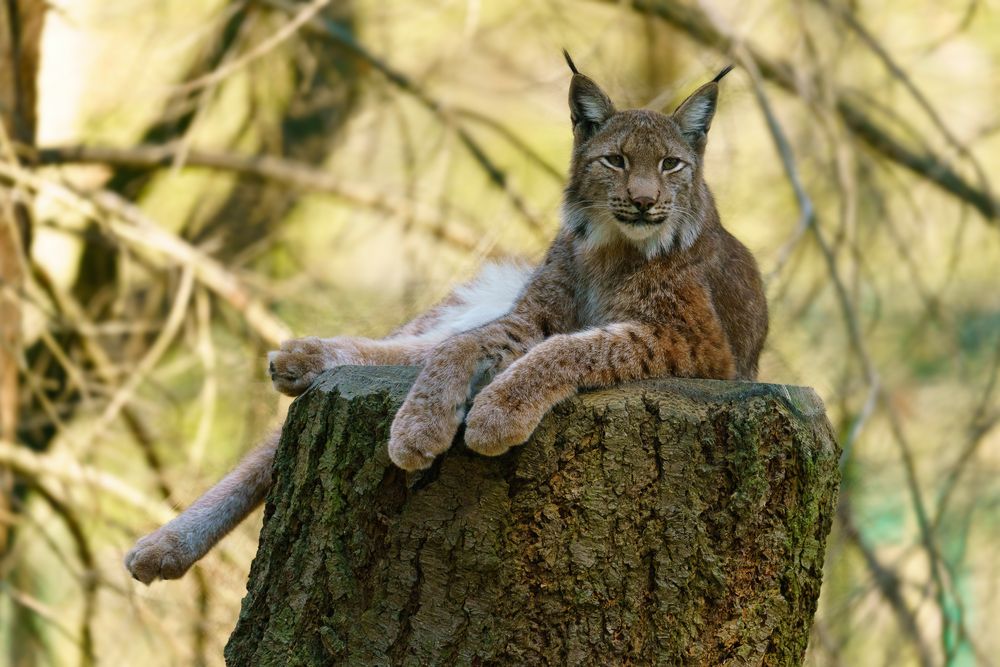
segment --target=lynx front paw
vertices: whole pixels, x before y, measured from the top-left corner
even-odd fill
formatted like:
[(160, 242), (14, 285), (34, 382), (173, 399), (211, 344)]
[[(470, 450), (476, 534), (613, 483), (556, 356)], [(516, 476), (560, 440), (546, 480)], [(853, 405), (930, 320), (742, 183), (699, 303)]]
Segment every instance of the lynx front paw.
[(297, 396), (304, 392), (323, 371), (343, 362), (339, 361), (331, 348), (331, 343), (316, 337), (308, 337), (286, 341), (282, 344), (280, 350), (269, 352), (269, 373), (275, 388), (281, 393), (291, 396)]
[(397, 414), (392, 424), (388, 449), (391, 460), (400, 468), (410, 471), (429, 468), (435, 457), (447, 450), (450, 446), (461, 420), (461, 414), (452, 411), (447, 414), (436, 414), (434, 410), (427, 409), (418, 411), (405, 403)]
[(188, 546), (181, 535), (165, 526), (156, 531), (139, 539), (131, 550), (126, 555), (124, 564), (135, 579), (147, 585), (157, 579), (178, 579), (196, 562), (197, 557)]
[(531, 436), (545, 413), (514, 405), (502, 397), (502, 393), (487, 387), (476, 398), (466, 422), (465, 441), (467, 446), (474, 451), (487, 456), (500, 456), (512, 447), (525, 443)]

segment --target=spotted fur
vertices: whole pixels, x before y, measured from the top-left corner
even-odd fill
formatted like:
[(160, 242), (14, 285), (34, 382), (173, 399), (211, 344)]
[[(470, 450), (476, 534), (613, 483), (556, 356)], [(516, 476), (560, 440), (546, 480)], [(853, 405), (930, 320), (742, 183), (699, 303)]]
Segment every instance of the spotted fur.
[[(269, 371), (277, 390), (294, 396), (304, 391), (322, 371), (342, 364), (410, 364), (424, 367), (390, 428), (389, 455), (398, 466), (410, 470), (427, 467), (450, 446), (464, 418), (466, 445), (485, 455), (498, 455), (527, 440), (549, 408), (582, 388), (606, 387), (628, 381), (668, 376), (753, 380), (769, 324), (760, 273), (750, 252), (721, 226), (715, 204), (703, 177), (703, 156), (723, 73), (694, 92), (671, 116), (648, 110), (619, 111), (594, 81), (580, 73), (567, 56), (573, 75), (569, 93), (574, 145), (563, 209), (563, 223), (543, 261), (538, 267), (492, 266), (423, 315), (382, 340), (351, 337), (295, 339), (269, 355)], [(274, 435), (180, 517), (136, 543), (125, 564), (140, 581), (179, 576), (260, 501), (270, 483), (270, 468), (277, 439)]]
[[(426, 468), (449, 447), (464, 416), (466, 421), (465, 442), (472, 450), (496, 456), (527, 440), (549, 408), (584, 387), (605, 387), (628, 381), (667, 376), (754, 380), (759, 356), (767, 331), (767, 309), (759, 271), (750, 252), (722, 227), (711, 193), (703, 179), (703, 155), (717, 100), (719, 76), (696, 91), (670, 116), (648, 110), (617, 111), (608, 96), (568, 60), (574, 73), (569, 96), (575, 143), (564, 201), (563, 224), (543, 263), (535, 272), (509, 314), (476, 329), (453, 336), (430, 352), (423, 370), (392, 424), (389, 451), (394, 463), (406, 469)], [(493, 379), (472, 399), (477, 374)]]

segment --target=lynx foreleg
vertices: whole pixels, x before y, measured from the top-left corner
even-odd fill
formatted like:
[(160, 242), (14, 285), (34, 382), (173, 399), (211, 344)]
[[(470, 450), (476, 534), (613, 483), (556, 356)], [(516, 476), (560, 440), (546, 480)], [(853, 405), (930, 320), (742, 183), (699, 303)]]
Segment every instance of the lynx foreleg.
[(509, 315), (477, 329), (448, 339), (433, 352), (393, 421), (389, 444), (389, 454), (395, 464), (409, 471), (429, 467), (435, 457), (448, 449), (464, 416), (467, 403), (484, 378), (490, 378), (528, 350), (541, 336), (537, 328), (522, 317)]
[(475, 279), (457, 288), (437, 305), (385, 338), (377, 340), (359, 337), (311, 338), (294, 339), (283, 344), (279, 350), (269, 353), (269, 373), (278, 391), (293, 396), (303, 393), (323, 371), (342, 365), (424, 365), (435, 348), (443, 341), (459, 333), (470, 331), (494, 321), (508, 314), (532, 273), (531, 267), (514, 263), (486, 265)]
[(431, 336), (387, 338), (379, 340), (345, 336), (330, 338), (309, 337), (289, 340), (282, 344), (280, 349), (269, 353), (269, 374), (276, 389), (285, 395), (296, 396), (304, 392), (323, 371), (344, 365), (423, 365), (431, 351), (440, 340)]
[(635, 322), (615, 324), (574, 334), (553, 336), (535, 347), (501, 374), (477, 396), (468, 416), (465, 437), (466, 444), (472, 449), (486, 455), (499, 455), (527, 440), (552, 406), (577, 392), (580, 387), (599, 388), (652, 377), (669, 376), (700, 377), (729, 379), (735, 376), (735, 366), (729, 345), (716, 321), (695, 329)]
[(125, 565), (135, 579), (147, 584), (156, 579), (175, 579), (180, 577), (221, 539), (262, 502), (271, 484), (271, 469), (280, 434), (278, 430), (246, 456), (230, 473), (193, 503), (188, 509), (154, 532), (139, 539), (125, 557)]

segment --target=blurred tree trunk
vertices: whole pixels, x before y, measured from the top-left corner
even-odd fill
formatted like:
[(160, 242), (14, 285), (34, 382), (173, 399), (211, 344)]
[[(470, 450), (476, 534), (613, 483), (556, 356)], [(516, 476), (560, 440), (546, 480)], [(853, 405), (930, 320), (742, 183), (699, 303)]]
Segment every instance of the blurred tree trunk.
[[(20, 410), (19, 363), (22, 353), (21, 325), (21, 298), (24, 282), (24, 272), (31, 241), (31, 225), (30, 214), (22, 193), (4, 187), (0, 192), (0, 439), (10, 442), (16, 442)], [(22, 0), (0, 4), (0, 122), (3, 134), (0, 138), (0, 160), (15, 161), (13, 142), (32, 147), (35, 141), (36, 119), (36, 85), (39, 57), (39, 44), (46, 3), (34, 0)], [(8, 470), (0, 470), (0, 513), (11, 511), (12, 476)], [(8, 539), (7, 521), (0, 523), (0, 554), (6, 551)]]
[[(334, 42), (303, 30), (268, 58), (284, 58), (289, 81), (282, 86), (292, 91), (286, 98), (276, 101), (270, 91), (277, 85), (272, 77), (255, 77), (246, 104), (250, 112), (240, 132), (260, 136), (260, 153), (279, 155), (315, 164), (324, 161), (355, 104), (359, 85), (354, 59)], [(186, 223), (184, 234), (198, 243), (212, 240), (212, 254), (231, 263), (252, 245), (270, 238), (300, 197), (286, 187), (240, 181), (215, 205)], [(152, 315), (169, 310), (172, 286), (141, 286), (140, 292), (123, 295), (118, 280), (121, 253), (118, 243), (94, 222), (86, 230), (86, 242), (72, 290), (73, 297), (87, 308), (87, 317), (96, 324), (115, 314), (115, 304), (127, 299), (132, 307), (145, 307)], [(206, 49), (189, 65), (184, 81), (201, 78), (255, 47), (287, 19), (286, 13), (233, 0), (240, 8), (221, 24), (216, 39), (205, 38)], [(171, 97), (157, 120), (149, 125), (139, 143), (158, 145), (183, 139), (197, 121), (199, 91)], [(105, 186), (132, 201), (140, 201), (156, 169), (119, 168)], [(44, 345), (37, 344), (27, 351), (28, 361), (47, 386), (65, 390), (65, 370)], [(118, 361), (125, 354), (140, 357), (158, 332), (145, 330), (118, 338), (105, 336), (107, 352)], [(55, 433), (55, 424), (43, 417), (21, 431), (20, 439), (36, 450), (45, 450)], [(325, 20), (334, 21), (353, 33), (353, 5), (351, 0), (335, 0), (319, 15)], [(59, 344), (70, 353), (79, 344), (76, 335), (71, 331), (55, 336)], [(67, 416), (71, 412), (78, 396), (72, 390), (57, 401)], [(44, 416), (35, 402), (27, 411)], [(293, 8), (306, 2), (289, 2)]]
[[(19, 367), (23, 354), (21, 301), (32, 235), (32, 223), (25, 192), (3, 187), (0, 191), (0, 440), (18, 443), (23, 401)], [(0, 127), (0, 160), (15, 162), (14, 143), (32, 147), (35, 143), (36, 121), (37, 80), (41, 31), (47, 4), (39, 0), (20, 0), (0, 3)], [(10, 654), (8, 664), (13, 666), (35, 664), (39, 645), (35, 614), (15, 605), (10, 608), (10, 618), (6, 624)], [(0, 512), (5, 518), (0, 523), (0, 555), (7, 555), (13, 537), (8, 519), (17, 509), (14, 502), (14, 479), (11, 470), (0, 469)], [(18, 585), (18, 572), (5, 568), (14, 586)]]
[[(270, 76), (252, 78), (245, 104), (252, 111), (239, 133), (259, 136), (260, 152), (319, 166), (329, 155), (357, 101), (359, 82), (356, 59), (333, 40), (322, 38), (309, 31), (301, 31), (278, 52), (267, 57), (272, 58), (284, 53), (290, 81), (279, 86)], [(231, 261), (253, 245), (269, 238), (302, 196), (285, 186), (239, 180), (222, 202), (203, 218), (189, 221), (184, 233), (198, 244), (211, 238), (214, 256)], [(217, 40), (205, 40), (211, 47), (190, 66), (184, 81), (202, 78), (266, 38), (288, 19), (288, 14), (256, 4), (233, 0), (233, 5), (244, 5), (222, 25)], [(197, 120), (201, 90), (170, 98), (159, 119), (148, 128), (139, 143), (158, 145), (182, 139)], [(134, 201), (139, 199), (151, 180), (153, 169), (118, 168), (108, 187)], [(118, 257), (112, 242), (101, 248), (92, 248), (82, 262), (81, 282), (91, 275), (116, 276), (114, 264)], [(348, 34), (355, 34), (353, 0), (335, 0), (318, 15), (320, 19), (336, 23)], [(274, 88), (287, 88), (292, 91), (284, 101), (275, 101)], [(309, 3), (304, 0), (294, 0), (287, 3), (294, 10)]]
[[(356, 102), (360, 85), (354, 57), (333, 41), (303, 30), (267, 58), (282, 58), (289, 81), (278, 84), (272, 76), (253, 76), (245, 104), (249, 111), (237, 139), (249, 134), (259, 137), (259, 153), (290, 158), (312, 164), (320, 164), (327, 158)], [(207, 195), (205, 207), (185, 222), (182, 234), (196, 243), (211, 242), (212, 255), (229, 263), (244, 263), (248, 249), (268, 242), (301, 197), (300, 193), (268, 183), (239, 180), (219, 202)], [(231, 1), (240, 7), (221, 25), (216, 39), (204, 39), (207, 49), (190, 64), (183, 81), (199, 79), (254, 48), (288, 20), (287, 14), (260, 4)], [(72, 292), (77, 301), (90, 307), (89, 315), (96, 323), (110, 316), (116, 298), (122, 298), (117, 284), (121, 254), (116, 240), (107, 236), (98, 224), (91, 224), (87, 231), (88, 237)], [(195, 91), (169, 98), (158, 119), (149, 126), (138, 143), (158, 145), (183, 140), (196, 122), (201, 105), (198, 96), (205, 91)], [(118, 168), (106, 186), (132, 201), (139, 201), (153, 180), (156, 169)], [(335, 0), (318, 15), (324, 20), (334, 21), (350, 34), (354, 33), (354, 9), (352, 0)], [(108, 351), (119, 357), (125, 350), (141, 356), (157, 332), (145, 331), (117, 340), (109, 338)], [(168, 311), (170, 288), (129, 295), (153, 310)], [(61, 384), (65, 372), (44, 348), (38, 345), (30, 354), (42, 356), (35, 365)], [(45, 423), (26, 437), (36, 449), (45, 449), (54, 432), (52, 425)], [(276, 87), (292, 91), (284, 98), (274, 94)], [(288, 3), (293, 9), (307, 3), (303, 0)], [(72, 340), (60, 340), (67, 348), (72, 346)]]
[(415, 376), (414, 368), (344, 368), (331, 372), (290, 408), (275, 466), (276, 484), (268, 499), (261, 540), (238, 623), (225, 652), (229, 665), (424, 664), (578, 664), (795, 665), (802, 661), (820, 589), (824, 549), (837, 501), (839, 452), (819, 398), (809, 389), (776, 385), (687, 380), (647, 382), (581, 396), (559, 405), (543, 422), (529, 443), (502, 458), (485, 458), (460, 449), (447, 454), (432, 470), (409, 477), (389, 463), (385, 447), (390, 422)]
[[(273, 75), (252, 77), (246, 101), (247, 114), (234, 139), (241, 142), (249, 135), (259, 138), (257, 151), (321, 165), (354, 107), (359, 88), (354, 59), (331, 40), (320, 39), (303, 30), (266, 58), (283, 60), (281, 72), (289, 80), (277, 82)], [(212, 255), (230, 263), (242, 261), (241, 253), (270, 238), (301, 197), (283, 186), (240, 180), (219, 201), (206, 196), (207, 205), (186, 220), (182, 234), (197, 243), (212, 243)], [(96, 223), (91, 223), (72, 292), (74, 298), (88, 309), (87, 316), (96, 323), (121, 316), (115, 305), (125, 299), (131, 308), (148, 312), (151, 319), (168, 312), (173, 288), (168, 277), (159, 284), (143, 285), (124, 295), (119, 287), (119, 268), (123, 257), (118, 242)], [(204, 38), (205, 51), (193, 60), (182, 80), (187, 81), (202, 78), (256, 47), (289, 19), (285, 13), (254, 3), (232, 0), (231, 5), (239, 8), (220, 26), (216, 39)], [(139, 143), (156, 145), (185, 140), (205, 108), (200, 95), (217, 96), (217, 90), (195, 91), (169, 98), (158, 119), (145, 130)], [(158, 330), (104, 337), (107, 354), (126, 367), (147, 352)], [(142, 450), (142, 455), (161, 480), (161, 493), (169, 500), (171, 487), (164, 482), (155, 436), (128, 406), (121, 412)], [(153, 183), (154, 169), (117, 168), (106, 187), (137, 203)], [(200, 571), (195, 571), (199, 614), (191, 620), (195, 664), (205, 664), (209, 588)], [(29, 363), (58, 391), (65, 390), (66, 370), (40, 343), (28, 351)], [(21, 439), (37, 450), (47, 449), (56, 431), (56, 425), (44, 418), (21, 432)], [(319, 15), (354, 33), (352, 0), (335, 0)], [(60, 397), (59, 403), (67, 414), (74, 409), (80, 395), (73, 389)], [(69, 351), (80, 343), (75, 332), (57, 335), (58, 342)], [(309, 4), (303, 0), (289, 0), (293, 9)], [(290, 91), (286, 96), (274, 95), (275, 88)], [(31, 405), (32, 413), (41, 413), (38, 404)]]

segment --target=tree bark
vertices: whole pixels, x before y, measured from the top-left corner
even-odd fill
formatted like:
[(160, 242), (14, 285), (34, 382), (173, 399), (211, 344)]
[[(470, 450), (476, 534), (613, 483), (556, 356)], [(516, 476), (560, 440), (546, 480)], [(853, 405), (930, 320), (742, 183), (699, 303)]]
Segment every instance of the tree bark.
[(237, 626), (225, 651), (228, 665), (565, 664), (797, 665), (802, 661), (820, 589), (825, 542), (837, 504), (839, 450), (819, 399), (811, 389), (778, 385), (696, 380), (659, 380), (583, 394), (559, 405), (545, 418), (530, 442), (499, 458), (485, 458), (457, 445), (428, 471), (408, 476), (390, 464), (386, 450), (389, 426), (416, 374), (416, 369), (343, 367), (327, 374), (290, 408), (275, 464), (275, 485), (268, 498), (260, 544)]

